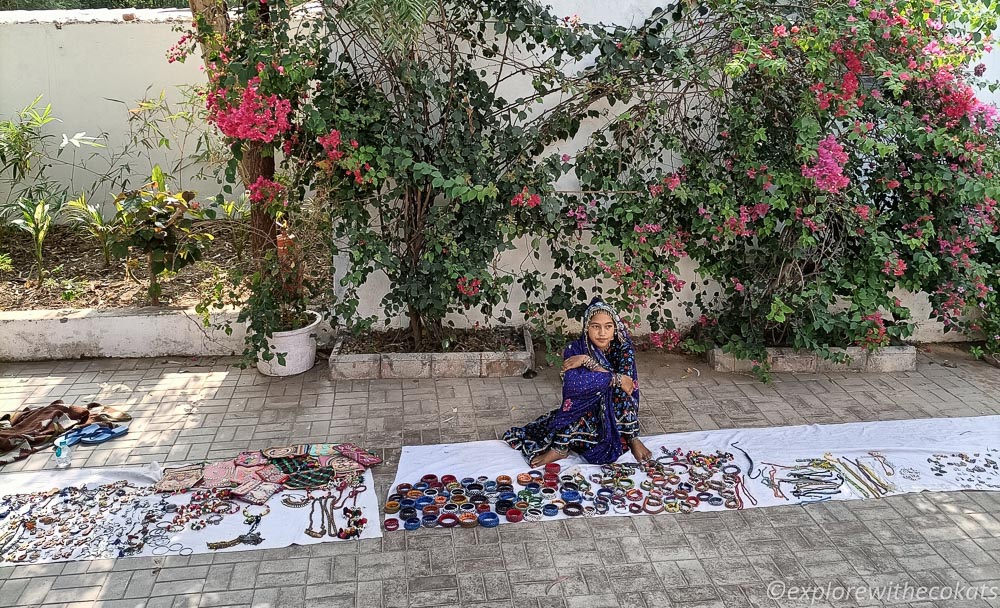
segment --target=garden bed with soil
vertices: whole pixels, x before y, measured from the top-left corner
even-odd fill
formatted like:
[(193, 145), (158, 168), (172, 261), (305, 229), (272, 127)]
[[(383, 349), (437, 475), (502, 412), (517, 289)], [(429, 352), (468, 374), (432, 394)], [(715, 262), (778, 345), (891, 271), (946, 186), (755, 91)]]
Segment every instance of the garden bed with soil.
[(329, 358), (331, 380), (352, 379), (411, 379), (434, 378), (506, 377), (526, 375), (534, 368), (534, 349), (528, 328), (496, 328), (487, 330), (465, 329), (448, 331), (455, 341), (447, 344), (448, 352), (443, 351), (446, 345), (440, 341), (423, 343), (429, 350), (415, 352), (405, 330), (382, 332), (370, 332), (359, 337), (349, 336), (336, 344)]
[[(133, 260), (132, 279), (126, 276), (126, 261), (112, 259), (110, 267), (106, 267), (96, 244), (74, 228), (61, 225), (53, 227), (45, 242), (44, 255), (45, 278), (39, 286), (31, 242), (27, 234), (11, 231), (6, 234), (3, 252), (10, 253), (12, 260), (12, 272), (0, 272), (0, 310), (61, 309), (103, 309), (143, 307), (149, 305), (148, 287), (148, 270), (144, 260)], [(232, 267), (237, 257), (229, 237), (230, 229), (225, 221), (209, 221), (199, 224), (198, 228), (213, 235), (213, 239), (206, 248), (200, 261), (185, 267), (169, 278), (161, 278), (162, 289), (161, 306), (193, 308), (210, 289), (215, 271), (222, 271)]]
[(340, 346), (339, 354), (409, 353), (416, 352), (437, 353), (452, 352), (456, 353), (489, 351), (494, 352), (502, 352), (525, 351), (525, 345), (522, 330), (511, 327), (500, 327), (485, 329), (457, 329), (451, 328), (444, 331), (441, 339), (425, 338), (418, 348), (414, 348), (410, 330), (401, 328), (382, 331), (373, 331), (365, 332), (358, 336), (347, 335)]

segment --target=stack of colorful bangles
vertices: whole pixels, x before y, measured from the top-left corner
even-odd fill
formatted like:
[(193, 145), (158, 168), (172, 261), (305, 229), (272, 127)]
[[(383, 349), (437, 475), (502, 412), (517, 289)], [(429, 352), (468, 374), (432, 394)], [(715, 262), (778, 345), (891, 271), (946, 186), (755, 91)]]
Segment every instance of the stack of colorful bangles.
[[(614, 464), (601, 466), (599, 473), (588, 475), (563, 473), (558, 463), (547, 464), (543, 470), (531, 470), (514, 476), (500, 475), (493, 480), (485, 476), (458, 478), (453, 475), (424, 475), (416, 484), (400, 483), (385, 502), (385, 514), (397, 516), (385, 519), (385, 529), (389, 531), (439, 527), (496, 527), (503, 520), (510, 523), (536, 522), (562, 514), (568, 517), (586, 517), (609, 514), (628, 514), (689, 513), (703, 504), (741, 510), (745, 500), (756, 502), (745, 487), (742, 472), (732, 454), (718, 452), (714, 454), (660, 448), (662, 455), (641, 464)], [(647, 477), (638, 484), (632, 477), (642, 472)]]

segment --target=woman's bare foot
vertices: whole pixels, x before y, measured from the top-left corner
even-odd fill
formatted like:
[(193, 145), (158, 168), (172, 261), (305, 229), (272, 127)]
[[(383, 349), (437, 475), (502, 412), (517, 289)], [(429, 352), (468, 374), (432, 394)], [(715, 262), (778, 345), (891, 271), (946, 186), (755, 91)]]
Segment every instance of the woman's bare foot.
[(643, 444), (639, 438), (634, 438), (629, 443), (630, 449), (636, 461), (641, 462), (648, 460), (652, 457), (651, 451)]
[(529, 463), (532, 468), (537, 468), (556, 461), (566, 457), (566, 454), (560, 452), (554, 449), (550, 449), (542, 454), (534, 456)]

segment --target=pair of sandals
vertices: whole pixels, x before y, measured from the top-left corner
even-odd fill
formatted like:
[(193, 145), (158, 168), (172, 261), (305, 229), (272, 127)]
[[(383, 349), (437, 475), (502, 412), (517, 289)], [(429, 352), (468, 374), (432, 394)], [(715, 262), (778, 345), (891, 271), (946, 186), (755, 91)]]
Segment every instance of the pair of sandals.
[(107, 406), (94, 403), (88, 405), (89, 410), (88, 425), (71, 430), (65, 434), (67, 446), (73, 446), (81, 443), (85, 445), (96, 445), (120, 437), (128, 432), (129, 426), (116, 423), (132, 421), (132, 417), (128, 414)]
[(71, 447), (81, 443), (85, 445), (96, 445), (120, 437), (128, 432), (129, 429), (127, 425), (110, 425), (107, 423), (94, 423), (87, 426), (69, 431), (65, 436), (66, 441), (66, 445)]

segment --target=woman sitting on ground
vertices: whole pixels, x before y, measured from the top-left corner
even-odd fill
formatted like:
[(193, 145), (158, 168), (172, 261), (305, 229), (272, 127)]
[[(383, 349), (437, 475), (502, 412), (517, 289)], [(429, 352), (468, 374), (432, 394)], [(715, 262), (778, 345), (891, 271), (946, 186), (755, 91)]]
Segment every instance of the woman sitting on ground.
[(650, 459), (651, 453), (638, 438), (639, 430), (638, 414), (639, 394), (633, 344), (629, 335), (617, 312), (596, 296), (584, 314), (582, 335), (565, 349), (562, 370), (563, 379), (562, 406), (542, 416), (523, 427), (514, 427), (505, 433), (504, 440), (513, 448), (520, 452), (533, 468), (567, 457), (570, 450), (577, 452), (590, 464), (605, 464), (614, 462), (629, 449), (638, 462)]

